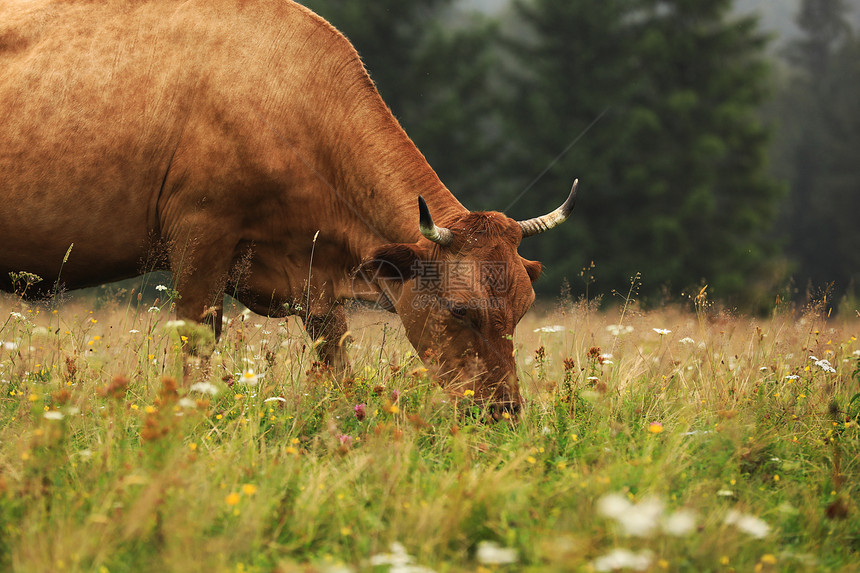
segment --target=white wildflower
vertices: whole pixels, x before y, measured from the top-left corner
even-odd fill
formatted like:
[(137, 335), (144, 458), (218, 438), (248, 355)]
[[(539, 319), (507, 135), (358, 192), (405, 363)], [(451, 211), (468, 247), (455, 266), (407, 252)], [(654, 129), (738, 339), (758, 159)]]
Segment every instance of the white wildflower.
[(631, 326), (618, 324), (607, 325), (606, 330), (614, 336), (618, 336), (630, 333), (635, 329)]
[(763, 366), (759, 368), (760, 371), (764, 371), (763, 372), (768, 370), (768, 368), (769, 367)]
[(611, 360), (613, 357), (614, 356), (610, 353), (604, 353), (600, 355), (599, 358), (604, 361)]
[(190, 386), (190, 392), (198, 392), (204, 394), (208, 394), (213, 396), (217, 395), (219, 391), (216, 386), (208, 382), (198, 382)]
[(591, 564), (596, 571), (615, 571), (621, 569), (628, 568), (641, 571), (648, 569), (652, 561), (652, 555), (650, 551), (646, 550), (636, 553), (626, 549), (617, 548), (594, 560)]
[(853, 356), (860, 357), (860, 350), (854, 350), (852, 354)]
[(486, 565), (499, 565), (516, 563), (518, 560), (518, 555), (516, 550), (512, 548), (501, 547), (493, 541), (481, 541), (478, 545), (476, 556), (477, 561)]
[(130, 332), (128, 333), (132, 334), (136, 334), (140, 332), (138, 329), (132, 329), (128, 331)]
[(826, 372), (831, 373), (836, 373), (835, 369), (830, 362), (826, 359), (816, 360), (814, 364)]
[(610, 494), (598, 500), (598, 512), (617, 521), (626, 535), (644, 537), (650, 535), (657, 526), (660, 517), (663, 511), (664, 504), (661, 500), (654, 498), (646, 498), (636, 504), (631, 503), (622, 494)]
[(784, 378), (787, 380), (796, 380), (800, 378), (798, 375), (786, 375)]
[(173, 328), (177, 329), (183, 327), (187, 323), (183, 320), (179, 319), (177, 320), (170, 320), (165, 323), (165, 327), (168, 328)]
[(567, 329), (561, 325), (551, 325), (549, 326), (545, 326), (534, 329), (534, 332), (554, 333), (563, 332)]
[(187, 397), (182, 397), (178, 402), (179, 406), (186, 409), (191, 408), (196, 408), (196, 402), (193, 400)]
[(13, 351), (17, 350), (19, 346), (18, 343), (10, 341), (3, 341), (2, 344), (3, 348), (8, 351)]
[(147, 312), (154, 313), (160, 312), (160, 308), (156, 306), (151, 306), (147, 311)]
[(10, 316), (19, 320), (25, 321), (26, 317), (22, 314), (18, 312), (10, 312)]
[(242, 385), (257, 385), (262, 375), (258, 375), (254, 373), (253, 369), (248, 369), (241, 374), (239, 378), (238, 383)]
[(664, 532), (677, 537), (686, 536), (696, 528), (695, 513), (689, 510), (683, 509), (664, 517), (662, 521), (662, 527)]
[(156, 290), (160, 292), (162, 291), (166, 291), (168, 288), (166, 285), (160, 284), (156, 286), (155, 289)]
[(622, 528), (627, 535), (643, 537), (649, 536), (658, 523), (658, 520), (663, 510), (663, 502), (654, 498), (649, 499), (645, 499), (631, 508), (631, 511), (616, 519)]
[(695, 344), (695, 340), (690, 337), (684, 337), (678, 342), (685, 345)]
[(279, 396), (273, 396), (275, 397), (266, 398), (263, 403), (276, 402), (274, 401), (285, 403), (288, 401), (283, 397)]
[(599, 499), (597, 505), (598, 512), (604, 516), (615, 519), (627, 512), (632, 506), (631, 502), (623, 495), (616, 493), (603, 496)]
[(662, 336), (670, 334), (672, 331), (668, 329), (652, 328), (653, 331)]
[(761, 519), (755, 516), (739, 512), (735, 510), (731, 510), (726, 516), (725, 521), (726, 524), (736, 526), (737, 528), (753, 537), (761, 539), (767, 536), (770, 530), (769, 525)]
[(406, 551), (402, 544), (393, 541), (390, 546), (390, 552), (386, 553), (373, 555), (369, 559), (369, 563), (372, 567), (390, 565), (389, 573), (434, 573), (431, 569), (416, 565), (413, 565), (413, 558)]
[(43, 417), (49, 420), (60, 420), (64, 418), (63, 413), (55, 410), (52, 410), (44, 412)]
[(725, 489), (721, 489), (716, 492), (717, 497), (718, 496), (723, 497), (730, 497), (734, 496), (734, 492), (731, 490)]

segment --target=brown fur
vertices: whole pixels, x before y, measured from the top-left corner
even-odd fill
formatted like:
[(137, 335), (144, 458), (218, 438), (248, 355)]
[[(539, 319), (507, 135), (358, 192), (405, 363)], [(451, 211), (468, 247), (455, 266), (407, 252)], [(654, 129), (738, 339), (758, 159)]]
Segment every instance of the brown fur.
[[(469, 213), (446, 189), (381, 100), (352, 45), (327, 22), (290, 0), (7, 0), (0, 5), (0, 184), (4, 205), (0, 217), (4, 246), (0, 259), (0, 289), (12, 289), (7, 273), (25, 270), (41, 275), (48, 291), (58, 280), (70, 289), (137, 275), (144, 260), (164, 260), (179, 292), (178, 317), (198, 321), (211, 316), (218, 331), (224, 288), (236, 289), (241, 301), (256, 312), (276, 316), (299, 312), (315, 335), (338, 340), (347, 329), (339, 302), (349, 298), (381, 299), (381, 288), (375, 281), (356, 278), (353, 271), (384, 245), (398, 244), (424, 258), (506, 261), (511, 287), (504, 292), (504, 308), (476, 325), (450, 322), (450, 314), (409, 307), (409, 295), (395, 304), (417, 349), (433, 348), (449, 379), (476, 386), (485, 398), (519, 404), (508, 336), (534, 296), (529, 283), (539, 271), (515, 252), (521, 236), (515, 223), (498, 213)], [(438, 223), (452, 226), (460, 242), (444, 250), (419, 237), (417, 195), (422, 194)], [(320, 346), (329, 363), (346, 364), (343, 344)], [(492, 295), (480, 289), (456, 295), (464, 299)], [(441, 327), (444, 334), (428, 343), (426, 334)], [(73, 243), (67, 262), (61, 259)]]

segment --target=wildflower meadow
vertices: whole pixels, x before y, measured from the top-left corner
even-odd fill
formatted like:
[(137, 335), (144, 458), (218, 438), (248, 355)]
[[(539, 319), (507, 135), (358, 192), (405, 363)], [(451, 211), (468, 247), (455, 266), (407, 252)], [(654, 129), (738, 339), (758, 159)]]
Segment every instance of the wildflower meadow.
[(112, 573), (146, 571), (268, 572), (651, 571), (860, 571), (860, 485), (858, 415), (860, 408), (860, 322), (856, 317), (828, 318), (814, 308), (756, 319), (701, 306), (597, 311), (585, 303), (533, 308), (517, 329), (515, 346), (525, 407), (518, 418), (491, 423), (472, 393), (452, 395), (439, 388), (406, 340), (396, 315), (356, 308), (350, 312), (353, 378), (341, 380), (315, 361), (314, 344), (296, 319), (275, 321), (228, 307), (223, 332), (206, 367), (196, 354), (213, 340), (172, 318), (169, 303), (148, 305), (133, 297), (97, 303), (82, 299), (61, 305), (27, 303), (5, 295), (0, 314), (0, 571)]

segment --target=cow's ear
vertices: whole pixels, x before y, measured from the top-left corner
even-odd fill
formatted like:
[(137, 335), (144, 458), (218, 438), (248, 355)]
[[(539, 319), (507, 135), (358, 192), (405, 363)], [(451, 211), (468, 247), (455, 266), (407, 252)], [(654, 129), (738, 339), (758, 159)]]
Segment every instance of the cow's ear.
[(379, 279), (404, 281), (414, 277), (419, 266), (415, 263), (421, 260), (422, 253), (419, 248), (411, 244), (395, 243), (382, 246), (375, 250), (370, 259), (361, 264), (359, 272), (372, 280)]
[(543, 267), (541, 263), (537, 261), (532, 261), (521, 257), (522, 262), (531, 281), (534, 282), (538, 279), (542, 272)]

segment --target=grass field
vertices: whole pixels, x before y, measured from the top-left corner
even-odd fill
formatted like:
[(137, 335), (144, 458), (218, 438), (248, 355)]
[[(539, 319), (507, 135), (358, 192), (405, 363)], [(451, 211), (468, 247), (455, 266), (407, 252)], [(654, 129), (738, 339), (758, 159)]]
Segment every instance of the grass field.
[(312, 345), (298, 324), (231, 312), (204, 384), (182, 383), (183, 347), (195, 337), (171, 321), (169, 309), (116, 301), (93, 311), (79, 303), (59, 307), (24, 305), (14, 296), (0, 300), (0, 571), (151, 571), (280, 572), (303, 571), (606, 571), (616, 569), (660, 571), (860, 571), (860, 453), (854, 396), (860, 392), (858, 319), (826, 320), (813, 312), (762, 319), (675, 309), (598, 313), (576, 304), (530, 313), (517, 329), (516, 344), (525, 409), (517, 423), (486, 424), (470, 396), (448, 396), (430, 380), (405, 339), (396, 315), (358, 310), (352, 316), (354, 382), (340, 383), (313, 364)]

